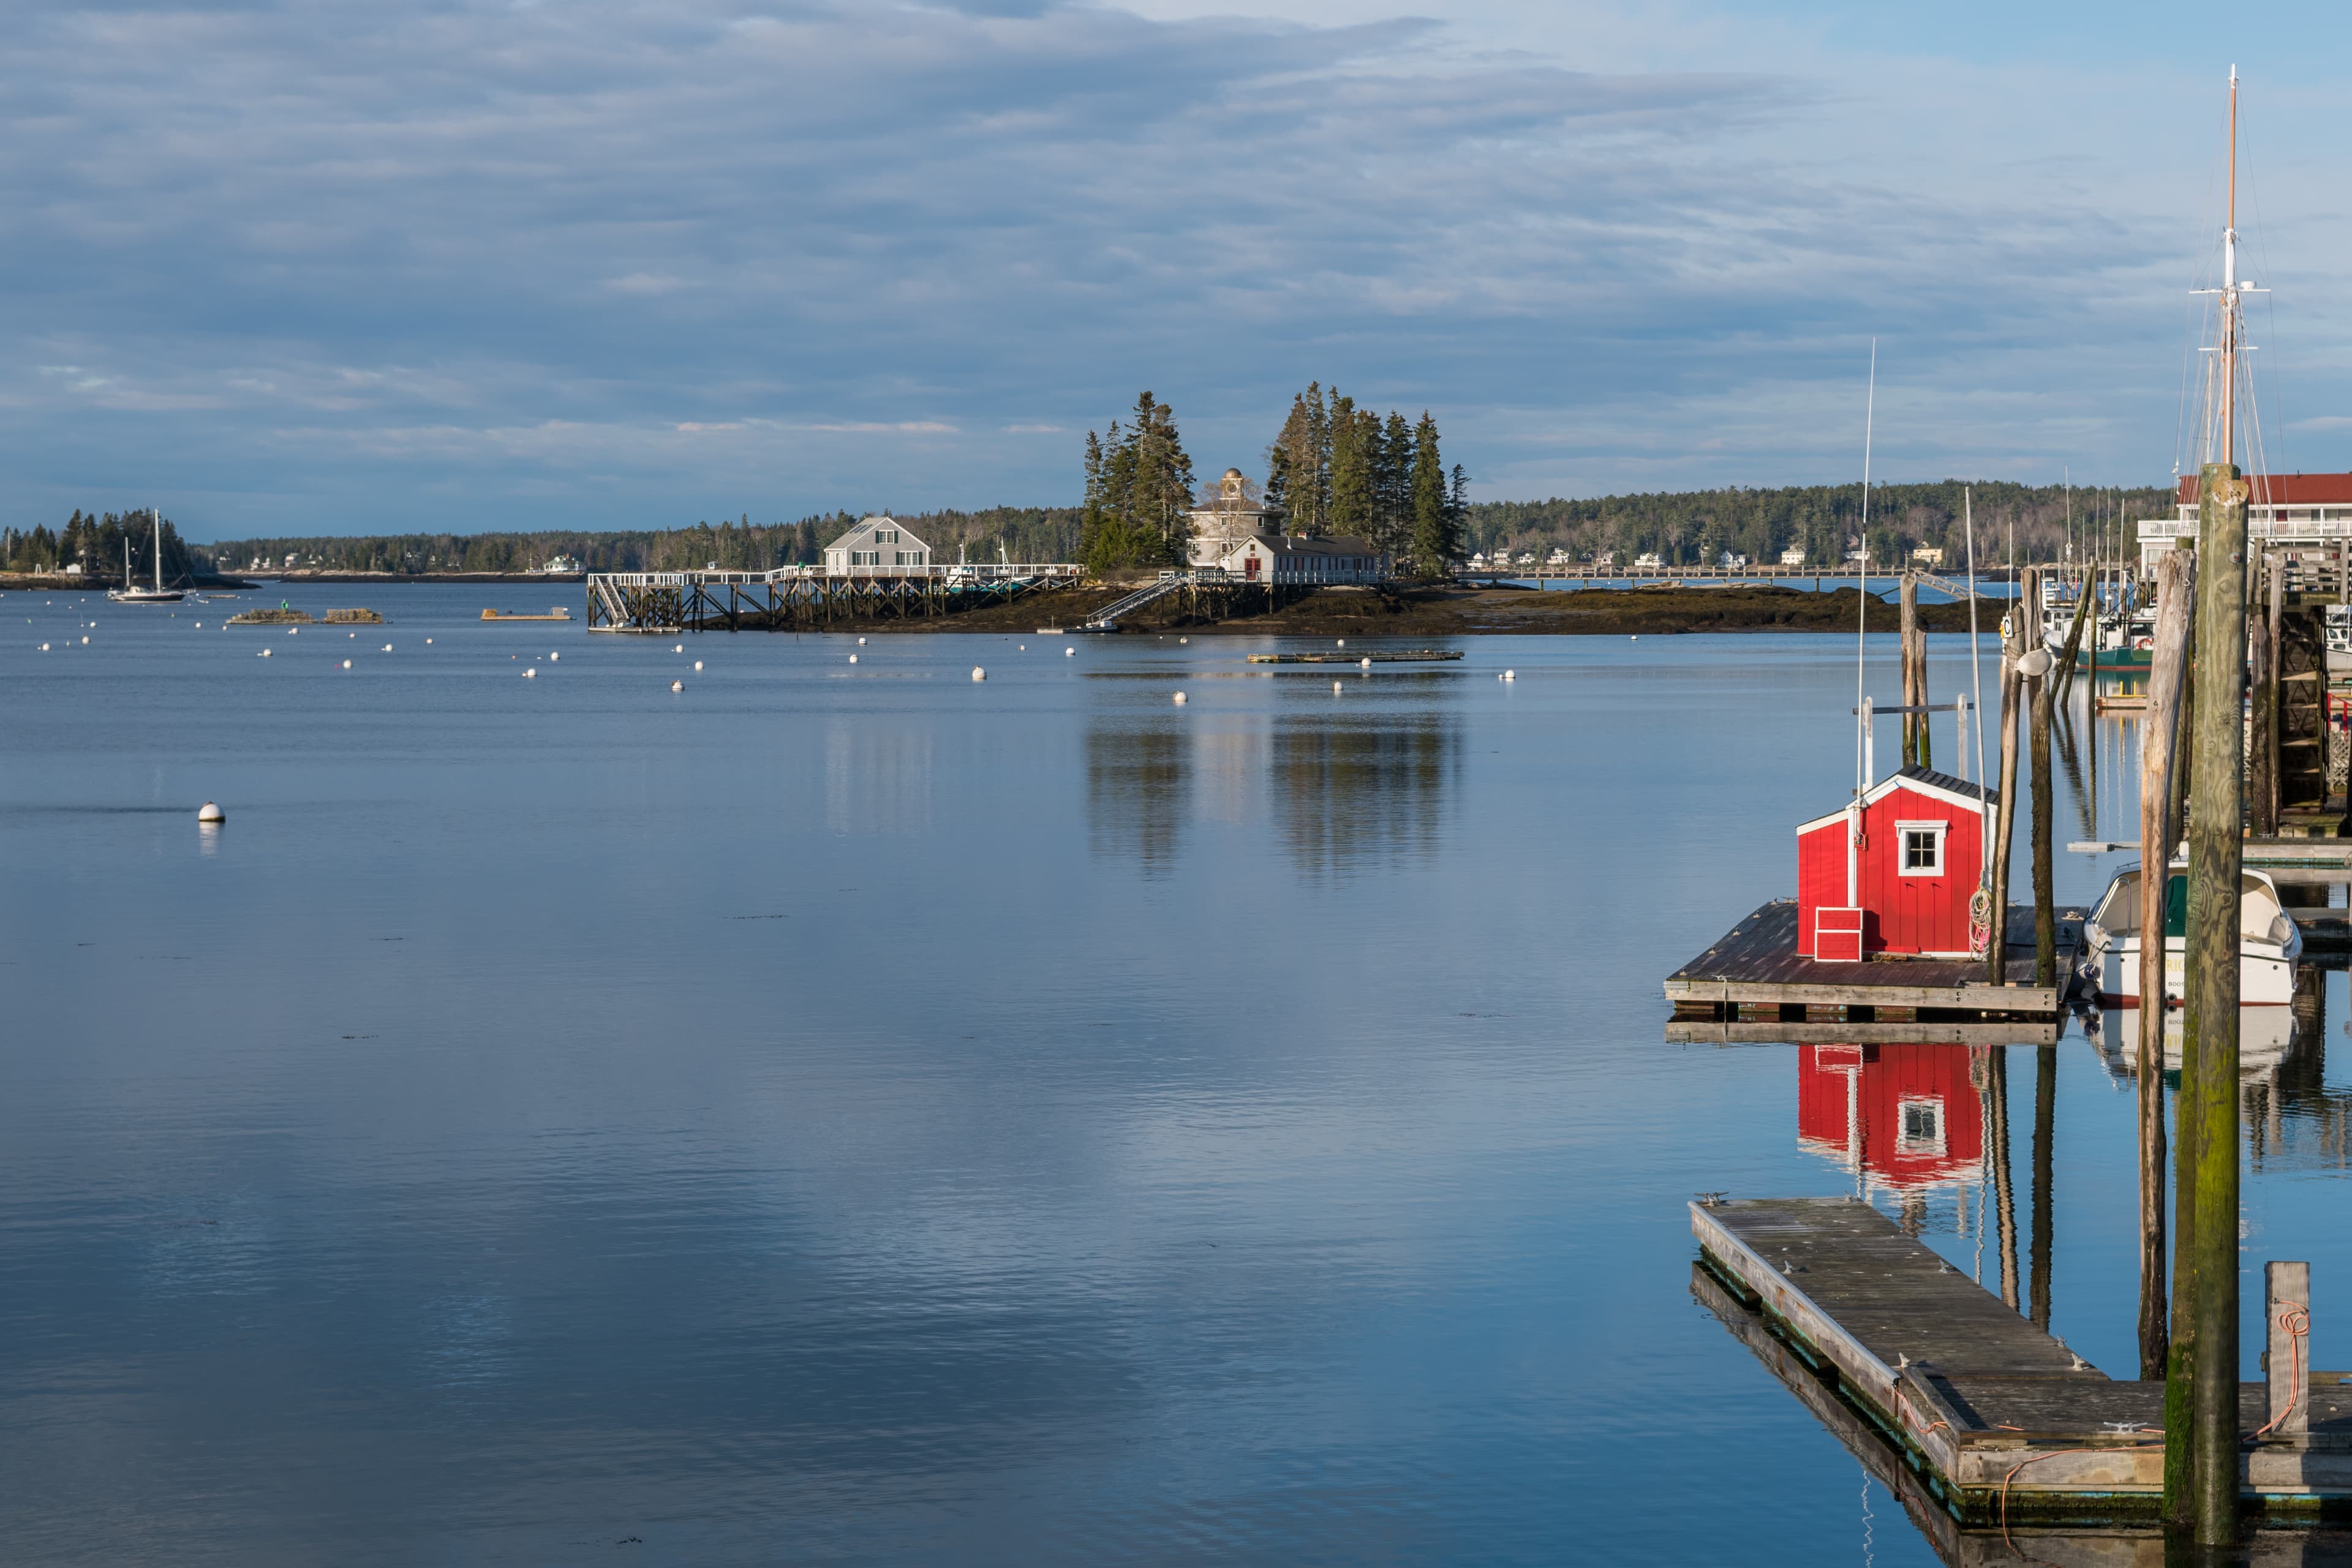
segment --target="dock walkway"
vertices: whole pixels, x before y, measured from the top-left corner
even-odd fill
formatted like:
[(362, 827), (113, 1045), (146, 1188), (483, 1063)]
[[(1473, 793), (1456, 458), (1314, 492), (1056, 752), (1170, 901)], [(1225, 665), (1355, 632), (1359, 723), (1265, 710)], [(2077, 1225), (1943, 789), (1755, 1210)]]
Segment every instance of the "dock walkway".
[[(1694, 1202), (1689, 1212), (1703, 1269), (1811, 1371), (1862, 1412), (1938, 1505), (1961, 1525), (1982, 1528), (2022, 1521), (2085, 1525), (2154, 1519), (2161, 1503), (2163, 1384), (2112, 1380), (1857, 1198)], [(2308, 1432), (2256, 1438), (2247, 1447), (2242, 1480), (2247, 1505), (2269, 1515), (2306, 1519), (2352, 1505), (2352, 1392), (2335, 1373), (2314, 1373), (2307, 1392)], [(2241, 1384), (2241, 1423), (2249, 1435), (2266, 1422), (2267, 1386)]]
[(2055, 910), (2059, 984), (2035, 986), (2033, 914), (2028, 906), (2011, 905), (2008, 910), (2004, 985), (1990, 983), (1985, 960), (1880, 956), (1863, 963), (1822, 963), (1797, 953), (1798, 905), (1791, 898), (1768, 902), (1664, 981), (1664, 995), (1675, 1005), (1676, 1020), (1757, 1020), (1784, 1023), (1906, 1020), (1962, 1022), (1994, 1016), (2048, 1018), (2060, 1010), (2083, 944), (2084, 909), (2065, 906)]

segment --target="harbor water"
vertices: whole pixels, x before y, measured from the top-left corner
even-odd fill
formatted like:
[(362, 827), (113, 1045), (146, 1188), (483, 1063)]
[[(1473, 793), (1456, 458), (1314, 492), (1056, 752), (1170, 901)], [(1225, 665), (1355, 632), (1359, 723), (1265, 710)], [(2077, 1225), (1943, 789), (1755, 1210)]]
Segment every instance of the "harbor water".
[[(1854, 639), (1809, 636), (1465, 638), (1456, 665), (1247, 666), (1271, 640), (960, 635), (589, 637), (580, 624), (481, 624), (578, 589), (334, 586), (157, 608), (39, 593), (3, 597), (0, 962), (0, 1555), (23, 1563), (1932, 1563), (1930, 1548), (1843, 1448), (1690, 1295), (1690, 1197), (1863, 1193), (1996, 1288), (1999, 1262), (1953, 1129), (1915, 1181), (1803, 1126), (1801, 1047), (1667, 1045), (1659, 980), (1795, 879), (1794, 825), (1843, 805), (1853, 777)], [(2250, 1091), (2245, 1258), (2312, 1261), (2314, 1363), (2352, 1355), (2352, 1241), (2341, 1225), (2352, 1063), (2341, 974), (2328, 976), (2325, 1028)], [(2050, 1327), (2111, 1375), (2134, 1374), (2136, 1267), (2131, 1082), (2075, 1025), (2055, 1052)], [(2130, 723), (2076, 716), (2058, 839), (2133, 836)], [(228, 613), (282, 596), (309, 610), (370, 603), (387, 625), (223, 629)], [(2021, 1228), (2028, 1201), (2034, 1057), (2013, 1049), (2006, 1082)], [(2059, 899), (2088, 903), (2125, 858), (2060, 857)], [(1934, 637), (1931, 697), (1966, 689), (1964, 640)], [(1893, 637), (1877, 636), (1869, 689), (1900, 700)], [(1939, 767), (1958, 766), (1950, 714), (1933, 735)]]

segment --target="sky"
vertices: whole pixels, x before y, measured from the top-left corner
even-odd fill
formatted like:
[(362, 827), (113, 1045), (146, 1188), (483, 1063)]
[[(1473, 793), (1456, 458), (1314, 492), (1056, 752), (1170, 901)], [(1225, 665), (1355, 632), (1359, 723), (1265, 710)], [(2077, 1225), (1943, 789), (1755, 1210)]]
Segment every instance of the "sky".
[(0, 523), (157, 504), (195, 541), (273, 533), (667, 527), (727, 517), (1076, 502), (1082, 442), (1150, 390), (1171, 405), (1199, 472), (1256, 471), (1294, 394), (1314, 379), (1384, 410), (1431, 411), (1480, 500), (1860, 479), (1874, 339), (1874, 476), (2161, 484), (2183, 459), (2182, 395), (2218, 251), (2227, 69), (2245, 76), (2241, 225), (2263, 298), (2252, 315), (2265, 457), (2280, 471), (2352, 468), (2352, 331), (2339, 77), (2352, 14), (2276, 5), (2215, 43), (2210, 9), (2179, 5), (1461, 4), (1436, 16), (1367, 0), (837, 5), (719, 0), (118, 5), (16, 0), (0, 21)]

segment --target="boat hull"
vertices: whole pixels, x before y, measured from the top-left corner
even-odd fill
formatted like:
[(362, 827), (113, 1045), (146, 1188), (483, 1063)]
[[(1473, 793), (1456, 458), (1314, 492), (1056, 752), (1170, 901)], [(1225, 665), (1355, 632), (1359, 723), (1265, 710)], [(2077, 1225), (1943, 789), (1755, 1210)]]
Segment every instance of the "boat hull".
[[(2247, 1007), (2286, 1006), (2294, 1001), (2294, 958), (2299, 955), (2299, 941), (2289, 951), (2266, 942), (2242, 942), (2240, 978), (2240, 1005)], [(2139, 1007), (2141, 996), (2141, 957), (2136, 935), (2109, 940), (2094, 949), (2089, 960), (2095, 967), (2098, 1005), (2104, 1009)], [(2185, 942), (2175, 937), (2167, 941), (2165, 955), (2165, 991), (2170, 1008), (2178, 1009), (2185, 980)]]

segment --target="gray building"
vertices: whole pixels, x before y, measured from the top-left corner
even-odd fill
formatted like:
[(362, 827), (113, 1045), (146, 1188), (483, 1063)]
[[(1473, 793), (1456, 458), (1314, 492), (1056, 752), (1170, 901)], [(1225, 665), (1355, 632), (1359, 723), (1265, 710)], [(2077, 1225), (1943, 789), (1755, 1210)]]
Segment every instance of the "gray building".
[(917, 568), (929, 568), (931, 555), (926, 543), (890, 516), (868, 516), (826, 547), (824, 555), (825, 569), (831, 574), (887, 575)]

